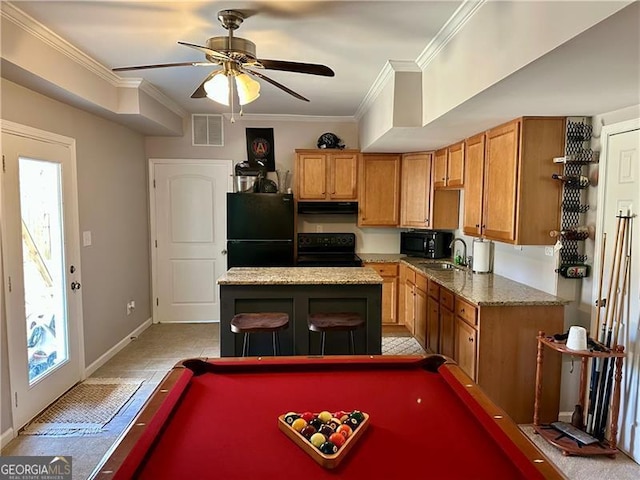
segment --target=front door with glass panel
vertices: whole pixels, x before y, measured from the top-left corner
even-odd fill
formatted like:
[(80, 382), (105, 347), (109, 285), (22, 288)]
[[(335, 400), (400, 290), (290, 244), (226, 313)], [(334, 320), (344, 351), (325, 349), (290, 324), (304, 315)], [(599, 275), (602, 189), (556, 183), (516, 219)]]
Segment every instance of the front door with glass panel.
[(14, 431), (20, 428), (74, 384), (81, 379), (81, 354), (79, 346), (80, 307), (79, 255), (75, 174), (75, 163), (72, 140), (49, 135), (39, 139), (37, 131), (21, 132), (19, 126), (8, 126), (3, 122), (2, 148), (5, 168), (2, 191), (3, 235), (3, 247), (8, 340), (11, 381)]

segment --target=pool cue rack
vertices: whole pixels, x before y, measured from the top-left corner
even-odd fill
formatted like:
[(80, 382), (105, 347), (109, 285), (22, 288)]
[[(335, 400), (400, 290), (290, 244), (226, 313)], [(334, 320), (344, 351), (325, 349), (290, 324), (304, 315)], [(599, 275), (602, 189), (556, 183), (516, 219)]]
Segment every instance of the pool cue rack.
[[(549, 443), (561, 450), (564, 455), (588, 456), (595, 455), (607, 455), (614, 458), (619, 451), (617, 447), (617, 439), (623, 357), (625, 357), (624, 349), (621, 345), (611, 349), (594, 340), (595, 344), (603, 351), (589, 350), (569, 350), (564, 341), (557, 341), (550, 337), (545, 336), (544, 332), (539, 332), (537, 339), (537, 360), (533, 426), (535, 431)], [(591, 445), (583, 445), (572, 438), (561, 434), (554, 428), (549, 425), (539, 423), (539, 407), (541, 403), (543, 384), (543, 364), (545, 347), (563, 354), (575, 356), (581, 358), (580, 388), (578, 404), (586, 411), (585, 405), (586, 393), (588, 383), (589, 359), (613, 359), (615, 363), (615, 371), (610, 411), (610, 438), (601, 440)]]

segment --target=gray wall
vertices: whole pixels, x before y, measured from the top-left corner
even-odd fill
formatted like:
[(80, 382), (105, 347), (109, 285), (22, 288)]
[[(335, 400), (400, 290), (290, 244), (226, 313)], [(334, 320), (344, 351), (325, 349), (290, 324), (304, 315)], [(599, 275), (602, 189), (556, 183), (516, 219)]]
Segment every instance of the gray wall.
[[(143, 136), (125, 127), (51, 99), (3, 79), (1, 85), (2, 106), (1, 117), (7, 120), (76, 139), (79, 216), (80, 231), (92, 231), (92, 245), (81, 249), (81, 255), (85, 361), (88, 366), (151, 317), (147, 175), (147, 161), (145, 156)], [(2, 366), (0, 372), (1, 402), (0, 432), (5, 431), (11, 424), (9, 397), (8, 369), (5, 357), (6, 347), (5, 325), (3, 321), (1, 342)], [(126, 302), (132, 299), (136, 301), (136, 309), (130, 316), (126, 316)]]

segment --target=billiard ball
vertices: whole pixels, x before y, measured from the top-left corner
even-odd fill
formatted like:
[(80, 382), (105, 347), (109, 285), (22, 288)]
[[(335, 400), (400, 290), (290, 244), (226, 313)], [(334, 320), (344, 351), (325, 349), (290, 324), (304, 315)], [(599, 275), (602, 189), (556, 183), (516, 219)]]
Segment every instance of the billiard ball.
[(301, 432), (303, 428), (307, 427), (307, 422), (302, 418), (296, 418), (291, 425), (292, 428), (298, 432)]
[(336, 430), (339, 425), (341, 424), (340, 420), (336, 418), (331, 418), (328, 423), (328, 424), (332, 429)]
[(363, 413), (361, 411), (355, 410), (349, 414), (350, 419), (351, 418), (354, 418), (358, 423), (358, 424), (362, 422), (365, 418)]
[(346, 437), (340, 433), (334, 433), (329, 437), (329, 441), (333, 443), (339, 448), (346, 442)]
[(349, 425), (343, 424), (338, 427), (338, 428), (336, 432), (339, 433), (345, 437), (345, 439), (349, 437), (352, 433), (352, 429)]
[(332, 417), (331, 413), (327, 411), (323, 411), (318, 414), (318, 418), (324, 423), (327, 423)]
[(329, 441), (328, 441), (326, 442), (325, 442), (319, 447), (321, 452), (325, 454), (330, 455), (337, 453), (338, 449), (338, 447), (333, 443)]
[(318, 432), (326, 436), (327, 437), (334, 433), (334, 431), (329, 425), (325, 424), (324, 424), (319, 427)]
[(350, 417), (344, 421), (342, 425), (348, 425), (353, 430), (357, 429), (358, 425), (359, 427), (359, 422), (354, 418), (352, 417)]
[(333, 413), (333, 417), (336, 418), (340, 419), (344, 416), (347, 415), (347, 412), (343, 411), (337, 411)]
[(315, 433), (309, 439), (312, 444), (318, 448), (320, 448), (320, 446), (326, 442), (326, 437), (320, 433)]
[(318, 430), (323, 424), (323, 422), (318, 418), (314, 418), (308, 423)]
[(288, 425), (292, 425), (292, 424), (296, 419), (300, 418), (300, 415), (294, 412), (289, 412), (284, 416), (284, 420)]
[(301, 414), (301, 418), (303, 418), (308, 424), (314, 417), (313, 413), (307, 411)]
[(317, 432), (316, 428), (311, 425), (307, 425), (307, 426), (303, 428), (300, 432), (302, 436), (308, 439), (310, 439), (312, 435), (316, 433)]

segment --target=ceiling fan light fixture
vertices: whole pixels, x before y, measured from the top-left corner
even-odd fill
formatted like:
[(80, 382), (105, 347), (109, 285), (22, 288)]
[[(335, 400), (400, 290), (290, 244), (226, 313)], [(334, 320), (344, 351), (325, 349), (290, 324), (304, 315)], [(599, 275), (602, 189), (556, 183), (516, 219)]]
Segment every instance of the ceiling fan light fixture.
[(238, 96), (240, 105), (246, 105), (256, 100), (260, 95), (260, 83), (250, 77), (244, 73), (240, 73), (235, 76), (235, 78)]
[(210, 99), (225, 106), (229, 106), (229, 80), (223, 71), (217, 73), (203, 85), (206, 92), (206, 96)]

